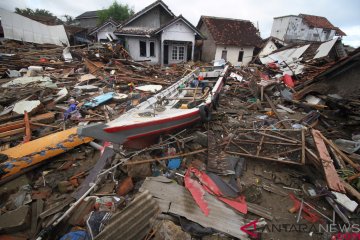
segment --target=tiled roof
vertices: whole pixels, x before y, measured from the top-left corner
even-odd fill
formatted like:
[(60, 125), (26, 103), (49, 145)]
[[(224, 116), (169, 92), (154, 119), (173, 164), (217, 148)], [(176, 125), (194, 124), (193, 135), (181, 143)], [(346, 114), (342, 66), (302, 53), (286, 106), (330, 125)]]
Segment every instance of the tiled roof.
[(201, 16), (198, 26), (198, 29), (202, 23), (206, 25), (216, 44), (224, 45), (245, 46), (257, 46), (261, 44), (262, 40), (258, 34), (258, 31), (255, 27), (250, 21), (226, 18), (222, 18), (206, 16)]
[(96, 10), (94, 11), (88, 11), (83, 13), (75, 18), (75, 19), (90, 18), (94, 18), (98, 17), (98, 12), (103, 11), (101, 10)]
[(125, 35), (129, 34), (130, 35), (152, 35), (157, 29), (157, 28), (139, 27), (124, 27), (122, 28), (118, 28), (115, 32), (116, 34), (123, 35), (121, 34)]
[(97, 26), (90, 30), (89, 35), (91, 35), (96, 32), (103, 27), (109, 24), (112, 24), (114, 26), (118, 26), (119, 24), (118, 22), (114, 20), (111, 17), (103, 23)]
[(302, 17), (309, 26), (318, 28), (331, 29), (336, 30), (337, 35), (344, 36), (346, 36), (346, 34), (341, 30), (337, 27), (336, 27), (332, 24), (330, 22), (327, 18), (319, 16), (303, 14), (299, 14), (299, 17)]

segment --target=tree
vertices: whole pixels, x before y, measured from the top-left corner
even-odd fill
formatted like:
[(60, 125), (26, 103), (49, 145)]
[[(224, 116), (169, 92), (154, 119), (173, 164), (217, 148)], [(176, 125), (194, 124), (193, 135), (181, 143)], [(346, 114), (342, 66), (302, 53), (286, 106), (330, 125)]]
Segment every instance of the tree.
[(99, 23), (100, 24), (104, 22), (111, 17), (113, 19), (117, 21), (122, 21), (128, 18), (135, 13), (132, 7), (128, 7), (130, 6), (127, 4), (123, 4), (119, 3), (115, 0), (107, 9), (104, 9), (100, 11), (98, 11)]
[(73, 23), (74, 22), (74, 18), (71, 16), (66, 14), (63, 16), (65, 19), (64, 24), (69, 25)]
[(15, 13), (21, 14), (23, 15), (38, 16), (42, 16), (55, 17), (50, 11), (43, 9), (35, 9), (35, 10), (28, 8), (23, 9), (17, 8), (15, 8)]
[[(28, 8), (21, 9), (19, 8), (15, 8), (15, 13), (20, 14), (26, 16), (30, 17), (29, 18), (33, 17), (44, 16), (51, 21), (50, 25), (55, 24), (63, 24), (63, 21), (57, 17), (52, 13), (49, 11), (45, 9), (35, 9), (35, 10)], [(49, 23), (45, 23), (45, 24), (49, 24)], [(68, 20), (68, 18), (65, 19)]]

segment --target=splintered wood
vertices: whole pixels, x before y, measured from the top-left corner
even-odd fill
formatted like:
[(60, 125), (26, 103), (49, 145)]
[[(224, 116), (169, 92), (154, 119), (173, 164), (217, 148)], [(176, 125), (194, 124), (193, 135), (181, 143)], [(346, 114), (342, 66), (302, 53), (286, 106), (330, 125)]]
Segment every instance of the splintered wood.
[(305, 164), (305, 137), (304, 130), (281, 129), (275, 130), (262, 130), (244, 129), (239, 131), (238, 135), (232, 139), (231, 142), (238, 150), (237, 152), (227, 150), (226, 153), (250, 158), (273, 161), (281, 163), (285, 163), (299, 165)]
[(328, 187), (332, 190), (340, 192), (345, 192), (345, 189), (338, 175), (334, 166), (333, 161), (330, 156), (320, 131), (312, 129), (311, 132), (313, 136), (316, 146), (324, 171)]

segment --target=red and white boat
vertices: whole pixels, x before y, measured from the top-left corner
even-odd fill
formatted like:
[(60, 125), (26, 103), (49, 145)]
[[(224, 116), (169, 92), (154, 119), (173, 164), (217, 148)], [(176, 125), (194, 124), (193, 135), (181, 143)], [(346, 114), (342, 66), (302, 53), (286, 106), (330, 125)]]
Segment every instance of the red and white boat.
[[(86, 136), (119, 144), (128, 144), (132, 142), (131, 146), (136, 146), (136, 142), (141, 141), (150, 136), (155, 136), (178, 129), (180, 129), (200, 121), (209, 121), (211, 117), (211, 109), (216, 107), (220, 92), (224, 84), (225, 75), (228, 69), (228, 65), (224, 67), (202, 67), (195, 70), (174, 84), (131, 109), (109, 123), (95, 124), (90, 125), (79, 128), (78, 133), (81, 136)], [(203, 84), (206, 87), (194, 86), (194, 80), (200, 75), (204, 76)]]

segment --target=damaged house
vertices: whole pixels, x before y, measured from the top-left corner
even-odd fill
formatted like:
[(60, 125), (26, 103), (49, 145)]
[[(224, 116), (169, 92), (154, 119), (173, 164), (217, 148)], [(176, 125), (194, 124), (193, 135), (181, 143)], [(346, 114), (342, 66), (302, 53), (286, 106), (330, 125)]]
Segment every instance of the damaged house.
[(83, 13), (75, 18), (76, 25), (87, 29), (90, 30), (94, 28), (98, 25), (99, 21), (98, 12), (102, 10), (97, 10), (95, 11), (88, 11)]
[(197, 26), (200, 31), (206, 38), (203, 42), (201, 57), (201, 61), (211, 62), (209, 61), (223, 59), (230, 62), (235, 66), (246, 65), (252, 60), (254, 50), (257, 45), (261, 44), (261, 39), (258, 31), (250, 21), (236, 19), (224, 18), (205, 16), (201, 16)]
[(114, 20), (110, 18), (102, 24), (94, 28), (90, 31), (89, 36), (93, 37), (97, 42), (104, 42), (116, 40), (117, 38), (114, 34), (114, 32), (119, 24)]
[(300, 14), (298, 15), (286, 15), (288, 16), (275, 17), (273, 23), (271, 32), (271, 36), (277, 38), (286, 42), (313, 41), (317, 41), (321, 42), (330, 40), (337, 36), (341, 37), (346, 35), (342, 30), (332, 24), (328, 19), (324, 17), (304, 14)]
[(193, 60), (195, 43), (195, 39), (202, 39), (201, 33), (188, 21), (181, 15), (176, 17), (164, 2), (160, 1), (156, 1), (142, 10), (132, 16), (123, 23), (118, 28), (114, 33), (116, 35), (124, 42), (124, 46), (129, 52), (133, 59), (139, 61), (147, 61), (153, 64), (170, 64), (184, 62)]

